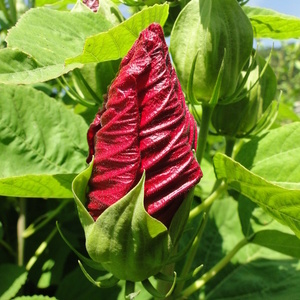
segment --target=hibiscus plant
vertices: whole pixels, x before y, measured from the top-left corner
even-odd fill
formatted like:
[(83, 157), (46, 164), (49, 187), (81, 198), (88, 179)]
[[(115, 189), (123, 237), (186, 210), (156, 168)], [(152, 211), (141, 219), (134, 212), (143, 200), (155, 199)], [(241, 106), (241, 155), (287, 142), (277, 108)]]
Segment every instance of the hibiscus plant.
[(263, 8), (247, 6), (247, 1), (228, 0), (154, 1), (129, 0), (27, 1), (0, 0), (0, 295), (0, 299), (236, 299), (300, 299), (299, 281), (300, 277), (300, 119), (291, 102), (281, 101), (281, 92), (276, 85), (280, 74), (275, 74), (272, 56), (276, 49), (262, 50), (260, 39), (286, 40), (300, 37), (300, 19)]

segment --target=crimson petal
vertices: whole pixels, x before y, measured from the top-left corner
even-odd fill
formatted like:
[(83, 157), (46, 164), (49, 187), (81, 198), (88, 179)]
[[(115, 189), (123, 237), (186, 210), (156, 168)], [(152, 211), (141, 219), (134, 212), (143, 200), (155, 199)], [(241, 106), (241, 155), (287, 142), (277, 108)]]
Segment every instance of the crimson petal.
[(110, 205), (122, 198), (139, 180), (143, 171), (146, 170), (145, 193), (145, 207), (148, 213), (168, 226), (187, 193), (202, 178), (202, 172), (192, 152), (197, 143), (197, 133), (196, 124), (185, 103), (184, 97), (176, 74), (171, 64), (161, 25), (152, 24), (140, 34), (138, 39), (121, 63), (119, 73), (109, 89), (107, 102), (104, 107), (97, 115), (88, 133), (90, 152), (89, 158), (95, 154), (93, 172), (89, 184), (90, 190), (88, 196), (88, 209), (94, 220)]

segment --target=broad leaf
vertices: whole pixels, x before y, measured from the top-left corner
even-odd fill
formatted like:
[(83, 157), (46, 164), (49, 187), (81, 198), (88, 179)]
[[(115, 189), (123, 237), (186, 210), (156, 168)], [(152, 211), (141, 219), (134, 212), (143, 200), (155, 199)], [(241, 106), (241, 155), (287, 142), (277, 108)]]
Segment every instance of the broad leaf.
[(154, 22), (159, 23), (163, 26), (168, 16), (168, 7), (167, 3), (162, 5), (156, 5), (143, 9), (141, 12), (137, 13), (119, 25), (107, 31), (88, 38), (85, 43), (84, 49), (82, 54), (76, 57), (68, 56), (73, 58), (70, 58), (65, 61), (67, 65), (75, 63), (84, 63), (101, 62), (111, 60), (115, 60), (125, 56), (139, 35), (139, 33), (149, 25)]
[(71, 198), (71, 182), (75, 174), (85, 168), (85, 160), (87, 147), (86, 142), (86, 136), (87, 126), (82, 118), (44, 94), (30, 87), (20, 86), (0, 85), (0, 159), (1, 163), (0, 178), (0, 194), (10, 196), (35, 197), (46, 197)]
[(296, 258), (300, 258), (300, 241), (296, 236), (278, 231), (276, 230), (264, 230), (257, 232), (251, 240), (251, 242), (261, 246), (267, 247), (268, 248), (279, 252)]
[(222, 277), (217, 277), (214, 282), (214, 286), (211, 291), (207, 293), (205, 299), (208, 300), (224, 300), (228, 299), (251, 300), (253, 299), (258, 300), (270, 299), (274, 300), (291, 299), (296, 299), (300, 298), (299, 279), (300, 281), (300, 266), (298, 260), (278, 260), (258, 259), (258, 260), (235, 266), (235, 269), (227, 270), (227, 274)]
[(276, 185), (292, 189), (300, 189), (300, 122), (295, 122), (270, 131), (263, 136), (259, 136), (254, 138), (247, 143), (243, 145), (236, 158), (237, 161), (254, 173), (266, 179)]
[(25, 282), (28, 274), (24, 267), (20, 267), (16, 265), (12, 264), (2, 264), (0, 267), (0, 276), (1, 280), (0, 285), (0, 299), (3, 300), (7, 300), (11, 299), (17, 294), (19, 290)]
[(244, 6), (243, 8), (245, 12), (249, 17), (253, 27), (254, 35), (257, 38), (265, 38), (282, 39), (299, 38), (300, 34), (300, 19), (295, 17), (283, 14), (278, 13), (272, 10), (258, 7), (254, 7)]
[[(64, 62), (66, 58), (78, 55), (82, 52), (84, 42), (87, 37), (109, 29), (112, 25), (100, 14), (96, 14), (92, 12), (79, 12), (58, 11), (42, 8), (36, 8), (30, 10), (24, 14), (16, 26), (11, 29), (7, 37), (8, 48), (28, 54), (28, 58), (23, 57), (26, 61), (25, 66), (19, 66), (21, 53), (12, 60), (14, 53), (8, 52), (9, 50), (0, 50), (0, 55), (4, 58), (10, 57), (10, 62), (13, 66), (16, 74), (16, 79), (13, 72), (7, 72), (8, 66), (3, 62), (3, 70), (0, 65), (0, 74), (6, 74), (4, 78), (0, 76), (1, 82), (20, 83), (29, 83), (45, 81), (62, 75), (75, 68), (81, 66), (78, 64), (73, 64), (65, 67)], [(27, 78), (21, 76), (20, 72), (26, 72), (27, 69)]]
[[(246, 300), (255, 299), (278, 299), (276, 286), (280, 287), (280, 291), (281, 299), (285, 299), (283, 296), (298, 289), (298, 285), (297, 280), (289, 280), (282, 279), (286, 276), (291, 279), (298, 274), (296, 264), (297, 260), (289, 259), (289, 257), (283, 254), (255, 244), (249, 243), (240, 250), (233, 258), (229, 264), (210, 281), (208, 282), (200, 293), (200, 297), (196, 294), (188, 298), (192, 300), (195, 299), (242, 299)], [(207, 224), (197, 254), (193, 267), (203, 264), (203, 272), (206, 272), (220, 261), (243, 237), (241, 230), (237, 213), (238, 202), (227, 196), (214, 202), (209, 213)], [(266, 229), (273, 228), (288, 228), (273, 220), (274, 221), (264, 226)], [(263, 291), (261, 287), (262, 278), (272, 278), (272, 280), (263, 280)], [(274, 277), (270, 275), (274, 270)], [(285, 285), (280, 283), (284, 280)]]
[(278, 221), (290, 227), (300, 239), (300, 190), (289, 190), (273, 184), (270, 182), (254, 174), (241, 165), (225, 155), (217, 153), (214, 158), (215, 171), (218, 178), (221, 179), (226, 179), (229, 187), (234, 189), (247, 197), (262, 207)]

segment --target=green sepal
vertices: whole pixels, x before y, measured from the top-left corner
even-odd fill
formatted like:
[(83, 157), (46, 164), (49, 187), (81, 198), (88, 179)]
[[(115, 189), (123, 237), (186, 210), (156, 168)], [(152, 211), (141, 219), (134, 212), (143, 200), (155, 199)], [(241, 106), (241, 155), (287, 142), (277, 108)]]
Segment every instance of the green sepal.
[(80, 267), (82, 271), (88, 280), (96, 286), (100, 288), (110, 288), (116, 285), (119, 281), (120, 280), (113, 275), (111, 273), (109, 277), (108, 278), (105, 274), (104, 278), (98, 279), (97, 281), (92, 278), (92, 277), (86, 270), (80, 261), (78, 261)]
[(105, 270), (104, 269), (100, 263), (96, 262), (91, 259), (86, 257), (76, 250), (64, 235), (61, 230), (59, 226), (58, 222), (56, 222), (56, 225), (59, 233), (62, 238), (67, 245), (77, 256), (77, 257), (87, 265), (92, 268), (101, 271)]
[(224, 67), (226, 56), (226, 48), (224, 48), (224, 54), (223, 58), (217, 77), (216, 81), (209, 104), (212, 108), (213, 107), (218, 103), (221, 89), (224, 72)]
[(120, 200), (105, 210), (94, 223), (83, 204), (83, 201), (77, 201), (86, 197), (84, 184), (88, 184), (88, 179), (91, 173), (91, 164), (88, 169), (81, 173), (75, 180), (73, 186), (76, 193), (76, 202), (80, 219), (85, 231), (86, 239), (86, 247), (89, 254), (93, 260), (102, 264), (104, 268), (120, 279), (135, 281), (141, 281), (159, 272), (159, 271), (167, 260), (172, 247), (168, 234), (168, 231), (164, 224), (152, 217), (145, 211), (144, 204), (144, 191), (145, 173), (134, 188)]
[(192, 188), (188, 193), (186, 197), (172, 219), (169, 229), (169, 234), (171, 242), (174, 248), (175, 247), (176, 247), (183, 232), (185, 226), (187, 222), (189, 216), (190, 210), (191, 205), (194, 198), (194, 188)]
[(170, 225), (169, 229), (161, 222), (148, 214), (144, 207), (144, 195), (145, 171), (137, 185), (118, 201), (109, 207), (94, 221), (88, 212), (85, 206), (87, 185), (92, 172), (93, 161), (87, 169), (82, 172), (74, 179), (73, 186), (74, 199), (77, 206), (80, 221), (84, 229), (86, 240), (86, 248), (88, 253), (92, 260), (102, 265), (104, 269), (111, 273), (118, 278), (134, 282), (143, 280), (158, 273), (162, 267), (169, 263), (169, 259), (181, 236), (188, 218), (191, 203), (193, 199), (193, 189), (189, 191), (186, 198), (183, 202), (174, 216)]
[(72, 189), (74, 197), (75, 202), (77, 207), (79, 218), (85, 232), (86, 237), (88, 235), (94, 223), (94, 221), (90, 214), (88, 212), (85, 207), (86, 197), (86, 190), (92, 171), (94, 159), (94, 156), (93, 159), (88, 168), (76, 176), (72, 183)]

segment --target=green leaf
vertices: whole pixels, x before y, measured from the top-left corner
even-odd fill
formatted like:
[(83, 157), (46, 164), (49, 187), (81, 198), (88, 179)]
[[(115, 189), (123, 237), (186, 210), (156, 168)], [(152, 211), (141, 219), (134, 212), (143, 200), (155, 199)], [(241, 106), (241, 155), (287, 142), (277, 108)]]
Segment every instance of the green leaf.
[[(15, 59), (10, 61), (14, 69), (8, 69), (7, 63), (0, 64), (0, 74), (5, 74), (0, 77), (1, 82), (18, 83), (29, 83), (45, 81), (59, 76), (66, 73), (75, 68), (80, 66), (80, 64), (74, 64), (67, 66), (63, 65), (66, 58), (79, 55), (82, 51), (85, 39), (90, 36), (109, 29), (112, 25), (100, 14), (96, 14), (92, 12), (77, 12), (59, 11), (42, 8), (31, 9), (22, 16), (17, 25), (10, 30), (7, 39), (8, 47), (10, 50), (0, 50), (0, 57), (6, 58), (7, 57), (13, 58), (15, 55)], [(19, 66), (22, 62), (21, 58), (27, 63), (23, 66)], [(29, 58), (24, 57), (27, 53)], [(20, 55), (20, 52), (26, 53)], [(13, 77), (16, 72), (16, 78)]]
[(225, 155), (217, 153), (214, 158), (215, 171), (218, 179), (226, 179), (229, 187), (234, 189), (247, 197), (262, 207), (278, 221), (290, 227), (300, 239), (300, 190), (289, 190), (273, 184), (258, 176), (248, 170), (241, 165)]
[(71, 65), (67, 67), (55, 65), (45, 67), (39, 64), (33, 57), (18, 50), (13, 50), (9, 48), (4, 49), (0, 50), (0, 83), (13, 84), (28, 84), (40, 82), (49, 80), (68, 72), (76, 67), (75, 65)]
[(300, 258), (300, 240), (296, 236), (279, 231), (275, 230), (263, 230), (256, 233), (251, 241), (253, 243), (279, 252), (296, 258)]
[(135, 14), (127, 20), (123, 22), (119, 25), (105, 32), (90, 37), (86, 40), (83, 52), (81, 55), (76, 56), (66, 59), (66, 65), (77, 63), (83, 63), (83, 64), (95, 62), (101, 62), (111, 60), (115, 60), (125, 56), (139, 35), (141, 31), (154, 22), (159, 23), (163, 26), (167, 18), (169, 5), (165, 3), (161, 5), (156, 5), (144, 9), (140, 12)]
[(16, 176), (5, 178), (0, 178), (0, 194), (2, 195), (16, 197), (46, 198), (72, 198), (71, 184), (77, 174), (60, 174), (46, 175), (41, 174), (37, 175), (32, 175)]
[(291, 189), (300, 189), (300, 166), (299, 162), (300, 140), (300, 122), (295, 122), (270, 131), (266, 135), (255, 137), (245, 144), (243, 146), (237, 155), (236, 160), (254, 173), (266, 179), (272, 183), (279, 186)]
[(30, 197), (47, 197), (68, 198), (72, 197), (70, 192), (71, 186), (70, 184), (76, 173), (85, 168), (87, 126), (82, 118), (43, 93), (30, 87), (20, 86), (0, 85), (0, 159), (1, 163), (0, 178), (0, 195)]
[[(264, 247), (251, 243), (249, 243), (238, 252), (233, 258), (230, 263), (211, 280), (205, 286), (199, 293), (188, 298), (191, 299), (206, 299), (213, 300), (240, 299), (244, 300), (257, 299), (275, 299), (279, 300), (288, 298), (289, 292), (293, 295), (299, 293), (299, 271), (300, 267), (299, 260), (291, 259), (287, 256)], [(206, 227), (193, 266), (204, 264), (202, 272), (206, 272), (221, 260), (243, 237), (237, 211), (238, 202), (227, 196), (214, 202), (211, 208)], [(279, 226), (276, 228), (288, 228), (273, 220), (271, 226)], [(266, 280), (271, 277), (273, 280)]]
[(24, 267), (20, 267), (16, 265), (10, 264), (3, 264), (1, 265), (0, 266), (0, 276), (1, 280), (0, 285), (0, 300), (9, 300), (13, 298), (18, 292), (27, 279), (27, 272)]
[(217, 277), (210, 292), (207, 292), (205, 299), (208, 300), (220, 300), (231, 299), (248, 300), (252, 299), (259, 300), (270, 299), (274, 300), (291, 299), (298, 299), (300, 296), (299, 282), (300, 278), (300, 266), (298, 260), (276, 260), (260, 259), (254, 261), (236, 266), (234, 269), (228, 270), (224, 278)]
[(244, 6), (243, 8), (245, 12), (250, 19), (253, 29), (255, 38), (265, 38), (282, 39), (299, 38), (300, 34), (300, 19), (295, 17), (279, 13), (275, 11), (268, 9), (258, 7), (254, 7)]

